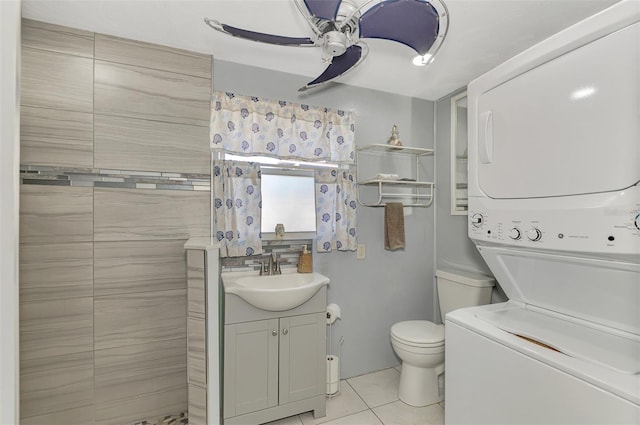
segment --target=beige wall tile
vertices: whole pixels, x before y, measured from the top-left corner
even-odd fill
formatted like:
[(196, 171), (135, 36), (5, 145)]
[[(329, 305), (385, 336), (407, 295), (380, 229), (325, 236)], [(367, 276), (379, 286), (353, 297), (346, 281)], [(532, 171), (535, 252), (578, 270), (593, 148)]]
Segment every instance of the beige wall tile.
[(196, 77), (158, 70), (95, 60), (95, 113), (153, 120), (158, 121), (208, 126), (210, 113), (210, 101), (211, 79)]
[(21, 359), (26, 360), (83, 352), (93, 351), (93, 299), (90, 297), (27, 302), (20, 304), (20, 351)]
[(186, 338), (172, 340), (95, 351), (95, 402), (99, 404), (136, 397), (156, 392), (159, 388), (165, 389), (186, 386)]
[(24, 302), (85, 297), (93, 296), (93, 244), (88, 242), (52, 244), (21, 244), (20, 249), (20, 301)]
[(188, 318), (187, 323), (188, 331), (187, 361), (188, 367), (187, 371), (189, 384), (194, 384), (206, 387), (207, 383), (206, 356), (205, 340), (206, 342), (206, 329), (204, 319)]
[(35, 416), (44, 415), (85, 406), (93, 403), (93, 352), (48, 357), (39, 359), (21, 361), (20, 384), (20, 405), (21, 417), (25, 418)]
[(21, 131), (20, 144), (20, 164), (89, 168), (93, 168), (93, 113), (64, 111), (46, 108), (22, 107), (20, 127)]
[(207, 404), (207, 391), (203, 388), (192, 385), (188, 385), (189, 406), (188, 404), (189, 422), (190, 425), (208, 425), (206, 408)]
[(93, 59), (28, 48), (22, 48), (21, 88), (21, 105), (26, 106), (33, 106), (82, 112), (93, 112)]
[(188, 299), (187, 310), (189, 315), (194, 317), (205, 318), (205, 304), (206, 300), (205, 283), (204, 251), (200, 250), (187, 250), (187, 279)]
[(43, 415), (21, 419), (20, 425), (90, 425), (94, 424), (94, 407), (93, 404), (76, 408), (68, 409), (61, 411)]
[(95, 114), (95, 167), (97, 168), (208, 174), (210, 173), (210, 152), (208, 136), (208, 127), (136, 119)]
[(95, 346), (96, 350), (127, 346), (145, 343), (157, 342), (186, 337), (186, 290), (168, 290), (129, 294), (95, 297), (94, 306)]
[(79, 56), (93, 58), (94, 48), (94, 33), (78, 29), (22, 18), (22, 46)]
[(96, 296), (186, 288), (186, 270), (184, 246), (184, 240), (172, 240), (168, 241), (139, 241), (117, 242), (96, 242), (95, 247), (95, 257), (94, 292)]
[[(189, 191), (143, 190), (21, 185), (21, 396), (22, 424), (126, 424), (187, 409), (186, 300), (186, 276), (184, 240), (192, 236), (208, 236), (210, 219), (209, 193)], [(100, 60), (94, 62), (94, 33), (23, 19), (22, 82), (22, 163), (26, 165), (195, 173), (209, 174), (208, 122), (211, 85), (211, 60), (210, 56), (100, 35), (97, 47)], [(94, 119), (96, 139), (94, 152)]]
[(66, 187), (31, 185), (21, 185), (20, 208), (20, 243), (54, 243), (92, 241), (93, 237), (92, 227), (93, 219), (93, 189), (84, 187)]
[(211, 79), (212, 75), (211, 70), (212, 60), (211, 56), (165, 46), (99, 34), (96, 34), (95, 51), (96, 59), (179, 73)]
[(95, 214), (94, 218), (95, 236), (96, 241), (184, 239), (194, 236), (209, 236), (210, 192), (170, 190), (144, 190), (95, 188)]
[(106, 403), (96, 404), (96, 423), (100, 425), (117, 425), (130, 424), (146, 418), (153, 418), (187, 410), (187, 386), (164, 390), (138, 397), (120, 400), (114, 402)]

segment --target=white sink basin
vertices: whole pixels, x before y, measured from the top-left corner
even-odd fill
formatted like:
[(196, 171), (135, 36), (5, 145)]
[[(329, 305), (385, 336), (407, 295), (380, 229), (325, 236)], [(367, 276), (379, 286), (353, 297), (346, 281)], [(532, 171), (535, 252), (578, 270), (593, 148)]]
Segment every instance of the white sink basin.
[(260, 276), (255, 272), (228, 272), (221, 275), (225, 292), (237, 295), (250, 304), (263, 310), (272, 311), (282, 311), (294, 308), (309, 300), (321, 287), (329, 283), (329, 278), (318, 273), (298, 273), (294, 271), (289, 273), (285, 272), (280, 275)]

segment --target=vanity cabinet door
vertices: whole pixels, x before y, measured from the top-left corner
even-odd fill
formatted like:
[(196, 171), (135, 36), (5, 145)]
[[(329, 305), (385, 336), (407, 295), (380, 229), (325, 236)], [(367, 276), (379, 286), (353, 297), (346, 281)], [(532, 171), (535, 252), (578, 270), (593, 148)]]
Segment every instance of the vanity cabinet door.
[(278, 404), (278, 353), (279, 323), (278, 318), (258, 321), (225, 325), (224, 379), (224, 417), (227, 418), (275, 406)]
[(279, 403), (280, 405), (324, 394), (326, 390), (326, 313), (316, 313), (304, 315), (280, 318), (280, 368)]

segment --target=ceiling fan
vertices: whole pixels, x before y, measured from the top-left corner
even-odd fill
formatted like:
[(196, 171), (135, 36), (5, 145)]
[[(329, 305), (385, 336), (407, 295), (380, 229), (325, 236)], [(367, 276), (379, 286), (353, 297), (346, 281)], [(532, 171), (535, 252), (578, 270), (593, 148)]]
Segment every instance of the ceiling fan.
[[(368, 56), (368, 46), (362, 39), (369, 38), (386, 39), (407, 45), (420, 55), (413, 59), (415, 65), (425, 65), (431, 62), (435, 53), (439, 48), (446, 34), (448, 25), (448, 13), (445, 5), (439, 0), (369, 0), (358, 6), (353, 0), (293, 0), (294, 4), (311, 27), (312, 33), (310, 37), (290, 37), (257, 32), (232, 26), (208, 18), (204, 19), (205, 23), (214, 29), (229, 35), (254, 41), (277, 45), (321, 47), (324, 53), (329, 56), (329, 65), (319, 76), (298, 90), (302, 91), (322, 85), (342, 75), (359, 65)], [(365, 7), (374, 2), (378, 2), (362, 13)]]

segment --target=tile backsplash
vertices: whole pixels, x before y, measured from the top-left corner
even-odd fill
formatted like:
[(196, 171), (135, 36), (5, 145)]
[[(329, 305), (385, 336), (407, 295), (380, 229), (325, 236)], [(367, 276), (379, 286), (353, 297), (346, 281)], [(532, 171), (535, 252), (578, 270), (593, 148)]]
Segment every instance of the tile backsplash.
[(303, 239), (299, 240), (277, 240), (263, 241), (263, 254), (245, 257), (230, 257), (221, 259), (222, 272), (259, 271), (261, 262), (268, 262), (269, 256), (275, 253), (277, 259), (283, 269), (297, 268), (299, 255), (303, 251), (303, 247), (306, 245), (308, 250), (312, 252), (313, 241), (310, 239)]

